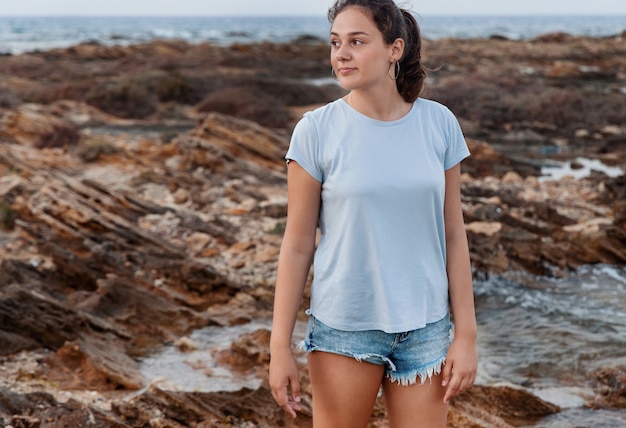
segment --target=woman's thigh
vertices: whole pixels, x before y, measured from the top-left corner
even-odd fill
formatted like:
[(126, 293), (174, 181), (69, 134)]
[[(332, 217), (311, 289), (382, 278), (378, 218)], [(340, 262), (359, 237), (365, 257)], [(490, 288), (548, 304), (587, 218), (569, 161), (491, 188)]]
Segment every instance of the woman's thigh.
[(332, 428), (364, 428), (368, 425), (383, 377), (384, 366), (359, 361), (347, 356), (327, 352), (315, 351), (308, 354), (308, 363), (313, 395), (313, 421), (314, 427)]
[(418, 382), (407, 386), (387, 379), (383, 382), (383, 390), (390, 424), (390, 428), (445, 428), (447, 424), (448, 405), (444, 402), (445, 388), (441, 385), (442, 375), (436, 375), (422, 383)]

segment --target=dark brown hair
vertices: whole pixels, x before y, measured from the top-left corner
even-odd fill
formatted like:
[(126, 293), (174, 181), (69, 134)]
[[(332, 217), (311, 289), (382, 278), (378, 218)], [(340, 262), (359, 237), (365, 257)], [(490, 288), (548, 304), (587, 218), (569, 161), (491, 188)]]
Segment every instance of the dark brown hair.
[(389, 45), (399, 38), (403, 39), (405, 43), (404, 54), (400, 61), (400, 72), (397, 77), (396, 83), (398, 91), (405, 101), (414, 102), (422, 92), (426, 75), (426, 70), (421, 62), (421, 33), (418, 25), (413, 15), (407, 10), (398, 7), (393, 0), (337, 0), (328, 12), (328, 18), (331, 24), (342, 11), (349, 7), (359, 7), (366, 11), (370, 16), (383, 36), (385, 42)]

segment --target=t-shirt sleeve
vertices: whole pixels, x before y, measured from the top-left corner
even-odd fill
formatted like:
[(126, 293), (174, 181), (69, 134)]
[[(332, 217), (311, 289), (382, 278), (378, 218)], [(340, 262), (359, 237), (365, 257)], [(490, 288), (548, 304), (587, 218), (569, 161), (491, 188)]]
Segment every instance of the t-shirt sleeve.
[(323, 179), (323, 172), (320, 166), (319, 157), (319, 140), (317, 131), (314, 121), (306, 114), (298, 123), (294, 129), (291, 139), (289, 148), (285, 157), (288, 162), (292, 160), (296, 162), (316, 180), (322, 183)]
[(458, 121), (452, 112), (448, 110), (447, 131), (447, 146), (444, 163), (444, 169), (447, 170), (453, 167), (470, 155), (470, 152), (464, 137), (462, 130)]

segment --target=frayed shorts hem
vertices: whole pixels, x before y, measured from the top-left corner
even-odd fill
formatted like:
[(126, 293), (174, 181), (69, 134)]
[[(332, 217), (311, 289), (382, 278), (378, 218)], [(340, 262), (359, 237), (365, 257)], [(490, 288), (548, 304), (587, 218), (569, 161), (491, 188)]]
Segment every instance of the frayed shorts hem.
[(424, 384), (427, 381), (432, 381), (432, 378), (441, 374), (444, 365), (446, 360), (446, 355), (437, 360), (433, 363), (420, 370), (417, 370), (411, 373), (402, 375), (396, 374), (394, 370), (390, 370), (385, 377), (392, 382), (396, 382), (404, 387), (418, 383), (418, 378), (420, 384)]
[(441, 374), (446, 358), (451, 339), (451, 325), (448, 314), (439, 321), (428, 325), (424, 328), (404, 333), (386, 333), (374, 330), (368, 331), (348, 332), (334, 329), (320, 322), (314, 316), (310, 315), (305, 338), (298, 346), (300, 350), (308, 353), (315, 352), (325, 352), (344, 356), (363, 362), (385, 366), (385, 372), (384, 377), (390, 381), (405, 386), (432, 381), (433, 377)]

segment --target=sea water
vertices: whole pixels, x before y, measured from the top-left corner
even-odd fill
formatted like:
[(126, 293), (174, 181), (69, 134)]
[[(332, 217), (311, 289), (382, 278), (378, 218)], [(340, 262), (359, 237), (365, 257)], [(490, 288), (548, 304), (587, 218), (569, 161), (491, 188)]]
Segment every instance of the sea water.
[(582, 267), (568, 277), (561, 279), (529, 276), (525, 274), (507, 278), (499, 277), (475, 283), (475, 289), (479, 335), (479, 382), (487, 385), (510, 384), (523, 387), (538, 396), (561, 407), (563, 412), (528, 426), (540, 427), (626, 427), (626, 412), (608, 409), (590, 410), (584, 404), (593, 399), (595, 392), (592, 387), (592, 371), (607, 367), (626, 366), (626, 268), (603, 265)]
[[(11, 54), (69, 46), (85, 42), (96, 42), (108, 45), (128, 45), (158, 39), (179, 39), (194, 43), (208, 42), (224, 45), (265, 41), (276, 42), (288, 42), (304, 35), (327, 40), (329, 25), (325, 17), (130, 17), (0, 17), (0, 53)], [(604, 36), (618, 35), (626, 30), (626, 16), (434, 16), (424, 15), (417, 18), (426, 39), (438, 39), (447, 37), (470, 38), (481, 38), (498, 35), (514, 39), (526, 39), (550, 32), (565, 32), (573, 35)]]

